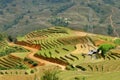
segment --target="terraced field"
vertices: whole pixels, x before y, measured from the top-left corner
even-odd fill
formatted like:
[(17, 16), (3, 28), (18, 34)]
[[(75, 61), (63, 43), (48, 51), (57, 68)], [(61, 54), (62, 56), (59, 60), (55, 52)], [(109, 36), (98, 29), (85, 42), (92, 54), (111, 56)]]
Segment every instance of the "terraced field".
[[(23, 47), (19, 49), (25, 51), (26, 50), (30, 51), (23, 54), (21, 54), (23, 53), (18, 51), (17, 53), (8, 54), (4, 56), (0, 57), (0, 65), (1, 71), (4, 70), (8, 69), (9, 70), (15, 70), (17, 65), (17, 68), (18, 70), (19, 66), (18, 65), (22, 65), (22, 66), (24, 69), (21, 73), (23, 74), (21, 75), (32, 75), (30, 74), (35, 73), (32, 77), (44, 75), (39, 73), (40, 70), (47, 70), (43, 68), (36, 71), (32, 70), (31, 72), (31, 69), (36, 69), (36, 67), (52, 66), (51, 65), (58, 67), (62, 70), (58, 75), (60, 75), (59, 77), (63, 80), (95, 80), (93, 75), (100, 76), (103, 72), (107, 77), (107, 73), (115, 73), (115, 74), (120, 71), (120, 54), (117, 52), (115, 51), (118, 51), (119, 45), (116, 45), (113, 43), (114, 38), (111, 37), (108, 41), (109, 37), (104, 37), (100, 36), (96, 37), (98, 36), (94, 34), (85, 35), (88, 34), (84, 32), (82, 36), (82, 32), (79, 33), (77, 30), (77, 32), (66, 28), (58, 27), (52, 27), (52, 28), (40, 30), (37, 30), (27, 34), (25, 36), (21, 42), (25, 42), (23, 43), (27, 45), (23, 45), (21, 44), (19, 45)], [(104, 58), (102, 55), (102, 51), (98, 52), (96, 52), (93, 54), (88, 54), (91, 50), (95, 50), (98, 49), (101, 44), (103, 44), (104, 43), (99, 43), (101, 41), (106, 42), (107, 42), (115, 45), (115, 48), (113, 49), (108, 50), (104, 55), (106, 56)], [(4, 49), (4, 45), (6, 49), (6, 47), (10, 47), (11, 46), (6, 43), (2, 42), (1, 43), (0, 45), (3, 46), (2, 50)], [(36, 46), (37, 45), (41, 46), (38, 48), (32, 46)], [(3, 73), (7, 75), (5, 72), (0, 72), (0, 74), (4, 74)], [(28, 66), (28, 67), (24, 68), (24, 66), (23, 65)], [(19, 44), (14, 44), (14, 46), (16, 45), (18, 46)], [(68, 78), (66, 77), (71, 76)], [(50, 68), (48, 67), (47, 67), (48, 69)], [(66, 73), (65, 74), (65, 75), (62, 74)], [(37, 79), (39, 80), (41, 78)], [(95, 45), (98, 44), (100, 45)], [(13, 45), (11, 45), (12, 46), (13, 48)], [(103, 79), (102, 77), (101, 80)]]
[(22, 65), (23, 64), (22, 60), (18, 59), (20, 58), (15, 58), (15, 57), (8, 55), (10, 56), (5, 56), (0, 58), (0, 69), (4, 69), (2, 70), (7, 69), (13, 69), (18, 65)]
[[(74, 56), (70, 56), (74, 53), (71, 52), (75, 52), (76, 50), (78, 51), (75, 53), (80, 52), (77, 50), (79, 47), (79, 49), (81, 52), (80, 53), (80, 54), (85, 52), (82, 51), (83, 50), (88, 50), (84, 53), (90, 52), (89, 51), (89, 50), (94, 48), (94, 45), (89, 37), (85, 36), (80, 36), (73, 34), (72, 35), (73, 31), (72, 30), (64, 28), (52, 28), (43, 30), (37, 31), (35, 31), (30, 33), (25, 36), (25, 41), (33, 44), (40, 44), (41, 46), (41, 50), (34, 55), (39, 56), (41, 56), (45, 58), (49, 58), (61, 60), (61, 61), (69, 63), (76, 61), (77, 58), (78, 60), (78, 58)], [(81, 46), (76, 46), (77, 44), (81, 44)], [(80, 50), (80, 47), (81, 48), (83, 49)]]
[[(66, 28), (58, 27), (54, 28), (53, 26), (53, 28), (45, 29), (36, 31), (29, 33), (25, 36), (25, 41), (33, 44), (40, 44), (41, 46), (41, 50), (34, 55), (38, 57), (41, 56), (45, 58), (43, 59), (47, 58), (46, 59), (48, 58), (57, 59), (70, 64), (76, 65), (80, 63), (82, 63), (88, 61), (88, 62), (91, 61), (92, 58), (89, 56), (84, 56), (81, 54), (86, 54), (91, 50), (97, 49), (97, 46), (94, 45), (94, 41), (92, 41), (91, 37), (87, 36), (83, 36), (81, 35), (77, 32), (79, 34), (73, 33), (75, 32), (71, 30)], [(119, 56), (117, 55), (111, 55), (111, 54), (106, 56), (106, 60), (109, 60), (109, 56), (110, 58), (111, 59), (119, 59)], [(116, 58), (113, 57), (117, 56), (116, 57)]]

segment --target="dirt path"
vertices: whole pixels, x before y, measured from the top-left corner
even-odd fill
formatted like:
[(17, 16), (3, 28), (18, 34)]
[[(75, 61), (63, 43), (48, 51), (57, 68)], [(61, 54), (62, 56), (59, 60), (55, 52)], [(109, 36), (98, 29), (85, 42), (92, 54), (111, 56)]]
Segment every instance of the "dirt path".
[[(30, 47), (19, 45), (26, 49), (30, 50), (30, 52), (28, 56), (27, 57), (40, 63), (44, 63), (46, 65), (54, 65), (59, 67), (63, 70), (65, 70), (65, 66), (55, 63), (50, 62), (43, 59), (38, 58), (33, 55), (40, 50), (36, 49)], [(11, 46), (16, 46), (18, 44), (11, 43), (7, 43)]]
[(88, 33), (84, 32), (76, 31), (74, 31), (75, 35), (80, 36), (87, 36)]
[(114, 12), (112, 8), (112, 13), (109, 18), (110, 18), (110, 22), (111, 26), (113, 28), (113, 32), (118, 38), (119, 36), (119, 35), (116, 30), (112, 19), (113, 15), (112, 15)]

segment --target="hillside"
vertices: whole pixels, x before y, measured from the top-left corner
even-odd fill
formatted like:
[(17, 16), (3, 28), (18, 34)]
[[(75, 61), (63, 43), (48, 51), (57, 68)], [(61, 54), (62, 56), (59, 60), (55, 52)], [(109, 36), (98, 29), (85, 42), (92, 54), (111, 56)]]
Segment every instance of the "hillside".
[(120, 38), (101, 35), (88, 33), (86, 32), (73, 30), (68, 28), (60, 27), (51, 27), (51, 28), (36, 30), (28, 33), (22, 37), (17, 37), (17, 41), (11, 40), (14, 38), (9, 37), (7, 38), (6, 36), (0, 35), (1, 39), (0, 40), (0, 80), (29, 80), (58, 80), (56, 79), (65, 80), (104, 80), (107, 78), (110, 80), (118, 80), (120, 77), (119, 75), (120, 71), (120, 52), (119, 54), (120, 46)]
[(73, 29), (79, 30), (83, 30), (88, 32), (92, 32), (94, 33), (108, 35), (115, 36), (119, 36), (120, 34), (120, 21), (119, 23), (120, 15), (120, 1), (118, 0), (0, 0), (0, 31), (3, 32), (7, 33), (11, 35), (23, 35), (27, 33), (37, 29), (41, 29), (53, 26), (64, 26), (69, 27)]

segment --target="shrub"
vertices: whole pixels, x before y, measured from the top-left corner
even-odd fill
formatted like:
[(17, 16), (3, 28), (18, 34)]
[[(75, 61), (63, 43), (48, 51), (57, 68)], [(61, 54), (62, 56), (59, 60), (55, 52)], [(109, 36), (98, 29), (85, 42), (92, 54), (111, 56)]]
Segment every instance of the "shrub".
[(41, 80), (60, 80), (58, 76), (56, 75), (60, 72), (59, 71), (53, 70), (47, 70), (46, 72), (45, 70), (43, 77), (42, 75)]
[(67, 65), (66, 68), (68, 70), (73, 70), (73, 71), (78, 69), (72, 65)]
[(28, 66), (23, 64), (18, 64), (20, 65), (16, 65), (15, 68), (16, 69), (28, 69)]
[(5, 72), (5, 74), (8, 74), (8, 72)]
[(79, 69), (83, 70), (81, 71), (85, 71), (87, 70), (83, 67), (79, 65), (75, 66)]
[(25, 72), (26, 76), (28, 73), (29, 72)]
[(31, 65), (36, 66), (39, 64), (35, 62)]
[(17, 74), (18, 74), (17, 70), (16, 73)]
[(107, 33), (110, 35), (113, 34), (113, 29), (111, 25), (108, 25), (107, 29)]
[(10, 46), (6, 46), (3, 50), (2, 47), (4, 46), (0, 46), (1, 48), (0, 53), (0, 57), (3, 56), (7, 55), (11, 53), (18, 52), (27, 52), (29, 51), (21, 47), (17, 46), (12, 47)]
[(115, 44), (120, 45), (120, 39), (115, 39), (114, 42)]
[(30, 73), (34, 73), (34, 70), (31, 70)]
[(101, 50), (102, 51), (101, 55), (103, 56), (101, 57), (105, 57), (105, 55), (110, 49), (114, 49), (115, 47), (115, 45), (109, 44), (103, 44), (99, 46), (98, 51)]
[(80, 78), (79, 77), (75, 77), (74, 80), (80, 80)]
[(5, 73), (1, 72), (0, 73), (1, 74), (3, 75)]

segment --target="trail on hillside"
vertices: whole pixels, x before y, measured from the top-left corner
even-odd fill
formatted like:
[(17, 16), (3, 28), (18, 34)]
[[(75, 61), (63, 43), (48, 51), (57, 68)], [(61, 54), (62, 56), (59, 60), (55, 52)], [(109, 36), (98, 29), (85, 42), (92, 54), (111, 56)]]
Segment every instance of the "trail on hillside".
[(75, 35), (80, 36), (87, 36), (88, 33), (84, 32), (76, 31), (75, 32), (74, 31)]
[(116, 30), (112, 19), (113, 15), (112, 15), (114, 12), (112, 8), (112, 13), (109, 18), (110, 18), (110, 22), (111, 26), (113, 28), (113, 32), (118, 38), (119, 36), (119, 35)]
[[(59, 64), (47, 61), (48, 60), (41, 59), (34, 56), (34, 54), (38, 52), (40, 50), (26, 46), (20, 45), (21, 46), (26, 49), (30, 50), (30, 51), (27, 57), (40, 63), (44, 63), (46, 65), (54, 65), (59, 67), (63, 70), (65, 70), (65, 68), (66, 66)], [(18, 44), (11, 43), (7, 43), (11, 46), (16, 46)]]

